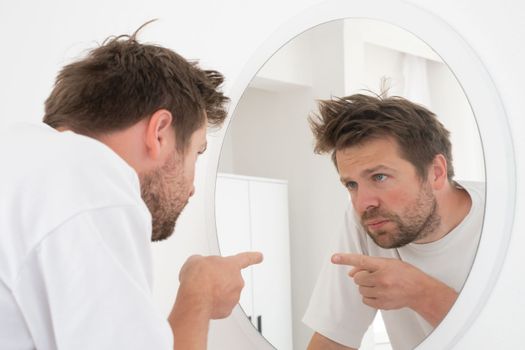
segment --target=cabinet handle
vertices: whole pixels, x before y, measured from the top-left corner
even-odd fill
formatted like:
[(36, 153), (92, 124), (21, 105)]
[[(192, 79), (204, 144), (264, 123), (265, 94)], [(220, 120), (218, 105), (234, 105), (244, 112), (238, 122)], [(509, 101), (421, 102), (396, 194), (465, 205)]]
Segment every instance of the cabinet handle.
[(262, 334), (262, 317), (260, 314), (257, 318), (257, 328), (258, 332)]

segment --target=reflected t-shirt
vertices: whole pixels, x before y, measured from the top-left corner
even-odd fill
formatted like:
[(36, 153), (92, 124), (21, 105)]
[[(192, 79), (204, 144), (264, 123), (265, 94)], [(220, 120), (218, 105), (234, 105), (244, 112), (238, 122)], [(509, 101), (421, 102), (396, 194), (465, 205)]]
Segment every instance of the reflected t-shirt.
[[(384, 249), (376, 245), (363, 229), (353, 209), (349, 207), (345, 214), (344, 225), (332, 252), (345, 252), (399, 259), (415, 266), (427, 274), (439, 280), (459, 292), (464, 284), (473, 263), (481, 234), (484, 210), (485, 183), (477, 182), (458, 182), (471, 196), (472, 205), (469, 212), (459, 225), (438, 241), (425, 244), (412, 243), (397, 249)], [(336, 342), (350, 347), (359, 348), (364, 334), (373, 320), (377, 310), (362, 303), (362, 298), (353, 280), (347, 274), (351, 267), (334, 265), (327, 258), (311, 297), (303, 322), (317, 332)], [(381, 311), (392, 346), (396, 350), (406, 350), (415, 348), (434, 328), (414, 311), (408, 308)]]

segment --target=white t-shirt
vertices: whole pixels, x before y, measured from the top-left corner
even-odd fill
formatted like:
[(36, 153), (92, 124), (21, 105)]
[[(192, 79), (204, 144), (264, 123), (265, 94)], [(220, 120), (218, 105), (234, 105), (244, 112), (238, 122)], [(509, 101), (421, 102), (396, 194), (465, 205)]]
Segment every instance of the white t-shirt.
[[(345, 215), (344, 227), (333, 252), (348, 252), (390, 258), (396, 258), (411, 264), (459, 292), (464, 284), (474, 260), (481, 232), (484, 212), (484, 183), (462, 182), (461, 186), (466, 189), (473, 201), (470, 211), (460, 224), (440, 240), (426, 244), (411, 243), (400, 248), (392, 249), (384, 249), (376, 245), (369, 237), (360, 224), (354, 210), (350, 206)], [(377, 310), (362, 303), (362, 297), (352, 279), (347, 274), (351, 267), (334, 265), (327, 259), (312, 294), (303, 322), (311, 328), (330, 339), (349, 347), (358, 348), (366, 331), (373, 320)], [(415, 348), (434, 328), (419, 315), (408, 307), (396, 310), (380, 310), (393, 348), (397, 350), (406, 350)]]
[(153, 304), (151, 292), (152, 283), (151, 234), (151, 216), (140, 195), (138, 176), (130, 166), (109, 148), (96, 140), (69, 132), (59, 132), (41, 123), (15, 125), (0, 133), (0, 158), (3, 165), (0, 174), (0, 349), (76, 349), (168, 349), (173, 347), (172, 334), (168, 324)]

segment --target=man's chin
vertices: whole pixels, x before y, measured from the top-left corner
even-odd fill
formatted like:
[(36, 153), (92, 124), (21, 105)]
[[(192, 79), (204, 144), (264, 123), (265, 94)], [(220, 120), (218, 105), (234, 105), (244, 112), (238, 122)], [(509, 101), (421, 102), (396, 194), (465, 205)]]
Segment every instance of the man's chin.
[(152, 235), (151, 241), (153, 242), (157, 242), (165, 240), (172, 236), (172, 235), (174, 232), (174, 230), (170, 231), (172, 232), (167, 233), (163, 233), (155, 235)]
[(167, 215), (164, 216), (165, 220), (161, 220), (159, 219), (155, 220), (155, 214), (153, 217), (153, 231), (151, 241), (154, 242), (165, 240), (169, 238), (173, 234), (175, 229), (175, 225), (183, 210), (188, 202), (186, 202), (183, 206), (176, 209), (170, 212), (169, 216), (170, 215), (169, 219), (166, 219)]
[(391, 239), (383, 239), (383, 237), (373, 237), (373, 242), (374, 240), (375, 244), (382, 248), (387, 249), (393, 248), (394, 244)]
[(387, 249), (398, 248), (406, 244), (402, 243), (401, 243), (394, 239), (391, 234), (390, 234), (386, 232), (377, 232), (372, 234), (368, 233), (370, 237), (371, 237), (375, 244), (384, 249)]
[(154, 228), (151, 239), (152, 242), (156, 242), (165, 240), (169, 238), (169, 237), (173, 235), (175, 228), (176, 221), (178, 217), (178, 214), (177, 217), (169, 222), (164, 222), (162, 226), (160, 227)]

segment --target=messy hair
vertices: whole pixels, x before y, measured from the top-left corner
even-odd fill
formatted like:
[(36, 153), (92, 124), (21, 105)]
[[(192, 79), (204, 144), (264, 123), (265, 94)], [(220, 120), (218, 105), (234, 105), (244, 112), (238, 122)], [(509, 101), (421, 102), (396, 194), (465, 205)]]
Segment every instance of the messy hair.
[(204, 70), (199, 67), (197, 62), (187, 60), (170, 49), (155, 45), (140, 43), (137, 39), (137, 34), (148, 22), (140, 27), (134, 34), (109, 37), (100, 46), (93, 49), (82, 59), (67, 65), (59, 72), (53, 89), (45, 104), (45, 113), (43, 121), (54, 128), (64, 127), (81, 134), (94, 136), (121, 130), (133, 125), (160, 109), (171, 111), (178, 150), (185, 151), (191, 135), (207, 121), (209, 126), (218, 126), (222, 124), (227, 114), (225, 105), (229, 100), (219, 89), (224, 80), (222, 74), (214, 70)]
[(447, 164), (447, 176), (450, 182), (454, 175), (449, 131), (440, 123), (435, 114), (424, 107), (401, 97), (386, 97), (382, 95), (373, 96), (362, 94), (356, 94), (349, 96), (319, 101), (319, 113), (311, 116), (309, 121), (316, 140), (315, 152), (319, 154), (332, 152), (332, 159), (336, 164), (335, 155), (336, 151), (364, 143), (370, 140), (382, 137), (392, 137), (398, 144), (402, 157), (413, 164), (422, 180), (426, 178), (428, 167), (432, 162), (437, 154), (441, 154), (445, 157)]

